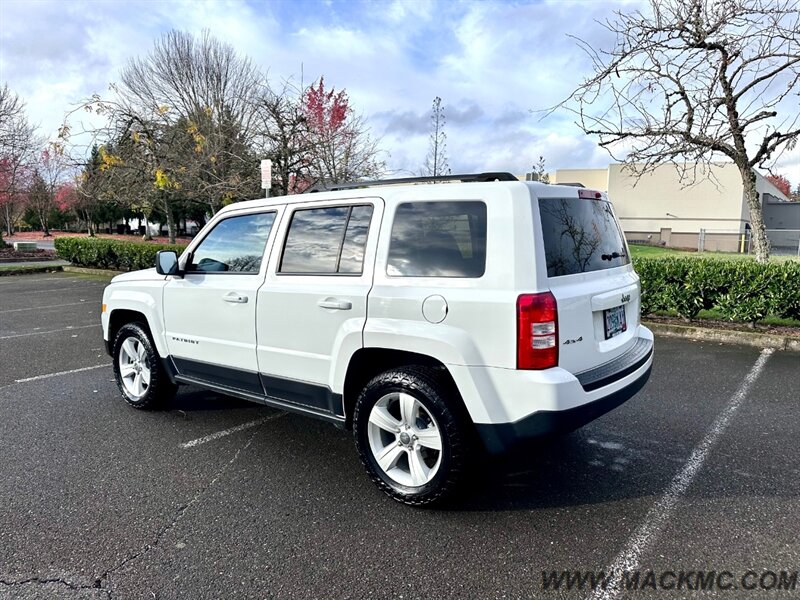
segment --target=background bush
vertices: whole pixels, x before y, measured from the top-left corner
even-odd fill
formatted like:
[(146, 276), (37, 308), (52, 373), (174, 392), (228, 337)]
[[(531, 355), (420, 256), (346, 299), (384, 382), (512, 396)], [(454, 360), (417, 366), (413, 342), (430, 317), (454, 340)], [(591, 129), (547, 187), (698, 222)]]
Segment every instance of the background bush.
[(644, 258), (634, 259), (634, 266), (641, 279), (642, 291), (642, 313), (647, 314), (659, 311), (674, 311), (687, 320), (695, 318), (700, 310), (716, 310), (725, 318), (731, 321), (751, 323), (770, 317), (800, 319), (800, 261), (762, 264), (747, 260), (725, 261), (689, 257), (685, 258), (652, 259)]
[[(642, 281), (642, 315), (663, 311), (674, 311), (683, 318), (691, 320), (702, 310), (715, 310), (730, 321), (752, 323), (768, 317), (775, 317), (800, 320), (800, 261), (762, 264), (747, 260), (726, 261), (690, 257), (670, 258), (633, 258), (634, 266)], [(185, 246), (122, 241), (108, 239), (71, 237), (54, 239), (58, 256), (80, 266), (122, 270), (138, 270), (155, 266), (155, 255), (160, 250), (173, 250), (180, 254)]]
[(79, 266), (130, 271), (154, 267), (156, 253), (161, 250), (174, 250), (180, 255), (186, 246), (176, 245), (121, 241), (110, 239), (69, 237), (55, 238), (54, 244), (57, 254), (61, 258)]

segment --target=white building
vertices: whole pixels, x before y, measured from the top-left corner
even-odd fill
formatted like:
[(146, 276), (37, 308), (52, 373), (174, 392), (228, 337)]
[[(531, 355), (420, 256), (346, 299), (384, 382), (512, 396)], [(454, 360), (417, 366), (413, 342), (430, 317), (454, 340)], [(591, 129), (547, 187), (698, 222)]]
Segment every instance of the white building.
[[(701, 231), (705, 234), (705, 250), (739, 251), (750, 224), (750, 212), (744, 196), (740, 173), (734, 164), (720, 162), (705, 166), (698, 165), (694, 183), (690, 179), (693, 165), (687, 165), (686, 175), (681, 180), (681, 170), (674, 165), (665, 164), (638, 178), (622, 164), (612, 164), (602, 169), (560, 169), (550, 176), (551, 183), (582, 183), (586, 188), (607, 191), (629, 241), (642, 241), (674, 247), (699, 248)], [(785, 204), (790, 200), (760, 174), (756, 171), (756, 186), (763, 203), (765, 221), (768, 229), (800, 230), (800, 203)]]

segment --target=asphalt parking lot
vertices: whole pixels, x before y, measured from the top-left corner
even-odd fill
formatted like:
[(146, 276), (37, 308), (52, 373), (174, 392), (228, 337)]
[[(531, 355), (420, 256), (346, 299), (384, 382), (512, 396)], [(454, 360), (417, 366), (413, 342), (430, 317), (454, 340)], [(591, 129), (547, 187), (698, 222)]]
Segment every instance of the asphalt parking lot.
[[(103, 345), (98, 311), (105, 281), (64, 274), (0, 277), (0, 598), (571, 598), (800, 597), (800, 581), (793, 590), (778, 589), (781, 574), (800, 571), (800, 354), (658, 338), (653, 374), (645, 390), (622, 407), (571, 435), (539, 443), (486, 466), (461, 501), (447, 510), (419, 510), (396, 504), (373, 487), (358, 461), (349, 431), (193, 388), (184, 388), (167, 412), (138, 412), (121, 401)], [(657, 582), (637, 590), (545, 589), (542, 573), (603, 570), (640, 572), (642, 584), (651, 570)], [(701, 590), (677, 586), (682, 573), (715, 572), (714, 586)]]

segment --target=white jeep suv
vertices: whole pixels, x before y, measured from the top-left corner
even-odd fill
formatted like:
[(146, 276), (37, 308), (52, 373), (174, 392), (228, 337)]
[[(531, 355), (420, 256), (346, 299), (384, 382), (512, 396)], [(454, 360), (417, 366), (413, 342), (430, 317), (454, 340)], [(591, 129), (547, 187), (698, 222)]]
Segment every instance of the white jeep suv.
[(420, 506), (450, 496), (464, 475), (477, 448), (499, 453), (526, 438), (573, 430), (617, 406), (640, 390), (649, 377), (653, 356), (653, 335), (639, 322), (640, 288), (619, 223), (605, 194), (580, 187), (523, 182), (504, 172), (430, 179), (407, 179), (345, 184), (316, 193), (239, 202), (218, 211), (181, 255), (161, 251), (156, 268), (116, 276), (104, 292), (102, 326), (119, 387), (129, 405), (150, 409), (167, 401), (180, 384), (193, 384), (258, 403), (323, 419), (353, 430), (359, 455), (373, 481), (392, 498)]

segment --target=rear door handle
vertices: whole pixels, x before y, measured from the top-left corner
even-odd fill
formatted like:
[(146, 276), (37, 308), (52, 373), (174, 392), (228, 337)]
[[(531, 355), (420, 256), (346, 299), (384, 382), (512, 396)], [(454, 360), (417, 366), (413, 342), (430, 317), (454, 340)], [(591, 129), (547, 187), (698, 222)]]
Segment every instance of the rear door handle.
[(317, 302), (319, 307), (327, 309), (340, 310), (348, 310), (352, 309), (352, 302), (348, 301), (338, 300), (334, 298), (326, 298)]
[(222, 297), (224, 301), (231, 303), (248, 303), (248, 297), (244, 295), (234, 292), (230, 292)]

